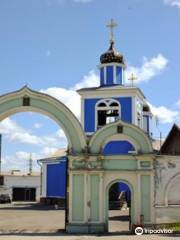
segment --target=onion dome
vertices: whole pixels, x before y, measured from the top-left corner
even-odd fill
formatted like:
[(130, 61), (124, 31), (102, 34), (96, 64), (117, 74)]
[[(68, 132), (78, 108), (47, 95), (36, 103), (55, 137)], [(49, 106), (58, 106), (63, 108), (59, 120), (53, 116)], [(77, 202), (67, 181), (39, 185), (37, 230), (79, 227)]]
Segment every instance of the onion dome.
[(112, 40), (111, 39), (110, 46), (107, 52), (103, 53), (100, 58), (100, 60), (101, 64), (112, 63), (119, 63), (124, 65), (125, 64), (124, 62), (124, 58), (122, 54), (117, 51), (116, 50), (114, 47), (114, 41)]

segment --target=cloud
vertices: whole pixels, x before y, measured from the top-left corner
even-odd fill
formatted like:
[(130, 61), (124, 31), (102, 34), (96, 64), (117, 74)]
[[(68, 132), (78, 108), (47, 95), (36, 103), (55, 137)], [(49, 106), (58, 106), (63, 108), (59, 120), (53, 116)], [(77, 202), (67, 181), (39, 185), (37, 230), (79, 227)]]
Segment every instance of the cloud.
[(130, 84), (128, 79), (132, 72), (133, 73), (137, 76), (136, 84), (137, 83), (143, 82), (147, 82), (150, 80), (155, 76), (158, 75), (167, 67), (168, 61), (163, 55), (159, 53), (157, 56), (150, 59), (148, 59), (145, 57), (144, 56), (142, 66), (138, 67), (136, 67), (129, 65), (125, 73), (125, 79), (126, 83)]
[(0, 123), (0, 131), (4, 136), (7, 139), (11, 142), (14, 142), (24, 144), (28, 144), (35, 145), (41, 147), (64, 147), (67, 145), (67, 141), (65, 135), (61, 134), (60, 136), (59, 132), (55, 132), (55, 133), (49, 136), (37, 136), (33, 134), (32, 134), (27, 130), (20, 126), (14, 121), (9, 118), (7, 118)]
[(175, 104), (176, 107), (180, 108), (180, 98)]
[(96, 71), (91, 70), (88, 74), (83, 77), (82, 81), (81, 81), (75, 85), (72, 89), (72, 90), (76, 90), (82, 88), (98, 87), (99, 85), (100, 80), (98, 75), (94, 72)]
[(34, 128), (38, 129), (42, 127), (42, 124), (38, 123), (35, 123), (34, 126)]
[(176, 8), (180, 9), (180, 0), (164, 0), (165, 4), (166, 4), (172, 7), (176, 7)]
[(151, 109), (153, 115), (158, 118), (159, 122), (164, 124), (168, 123), (172, 123), (178, 121), (180, 118), (180, 112), (178, 111), (171, 110), (164, 106), (159, 106), (157, 107), (149, 103), (148, 103)]
[(99, 78), (95, 73), (94, 71), (90, 71), (87, 75), (84, 76), (82, 80), (73, 87), (69, 89), (54, 87), (46, 89), (41, 89), (40, 91), (44, 93), (48, 94), (56, 98), (66, 105), (75, 115), (79, 120), (80, 118), (80, 105), (81, 107), (80, 97), (76, 90), (81, 88), (98, 86), (99, 84)]

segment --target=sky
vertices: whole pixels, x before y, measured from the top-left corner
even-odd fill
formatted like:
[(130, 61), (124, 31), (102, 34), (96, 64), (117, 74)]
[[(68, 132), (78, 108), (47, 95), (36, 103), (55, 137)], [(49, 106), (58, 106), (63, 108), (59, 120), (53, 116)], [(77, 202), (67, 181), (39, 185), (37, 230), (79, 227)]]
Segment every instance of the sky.
[[(108, 49), (109, 43), (109, 33), (106, 25), (112, 17), (118, 25), (115, 31), (116, 48), (123, 54), (127, 64), (126, 75), (126, 85), (129, 74), (133, 71), (137, 76), (136, 85), (143, 91), (154, 115), (158, 117), (159, 121), (158, 128), (153, 124), (152, 130), (155, 138), (159, 137), (160, 130), (164, 139), (175, 121), (180, 124), (180, 67), (179, 63), (180, 55), (179, 47), (180, 39), (180, 0), (89, 0), (13, 0), (0, 0), (0, 95), (17, 90), (26, 85), (35, 90), (47, 93), (57, 98), (68, 106), (79, 119), (80, 117), (80, 98), (76, 92), (78, 88), (84, 87), (99, 86), (99, 73), (97, 67), (100, 55)], [(34, 162), (34, 170), (38, 169), (36, 159), (48, 156), (58, 149), (67, 145), (64, 133), (54, 121), (43, 115), (32, 113), (18, 113), (6, 119), (0, 123), (0, 131), (3, 135), (2, 148), (2, 170), (19, 169), (28, 170), (28, 160), (31, 152)]]

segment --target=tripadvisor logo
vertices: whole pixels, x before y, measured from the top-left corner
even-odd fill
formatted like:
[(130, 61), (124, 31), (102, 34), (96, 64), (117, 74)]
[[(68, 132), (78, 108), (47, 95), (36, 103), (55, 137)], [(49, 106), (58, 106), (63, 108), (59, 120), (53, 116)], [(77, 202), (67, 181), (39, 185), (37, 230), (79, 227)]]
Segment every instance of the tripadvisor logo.
[(169, 233), (173, 233), (173, 229), (164, 229), (166, 228), (162, 229), (150, 229), (144, 228), (144, 229), (141, 227), (136, 227), (135, 230), (135, 234), (138, 235), (142, 235), (143, 233), (148, 234), (160, 234)]
[(142, 235), (143, 233), (143, 228), (141, 227), (136, 227), (135, 230), (135, 234), (138, 235)]

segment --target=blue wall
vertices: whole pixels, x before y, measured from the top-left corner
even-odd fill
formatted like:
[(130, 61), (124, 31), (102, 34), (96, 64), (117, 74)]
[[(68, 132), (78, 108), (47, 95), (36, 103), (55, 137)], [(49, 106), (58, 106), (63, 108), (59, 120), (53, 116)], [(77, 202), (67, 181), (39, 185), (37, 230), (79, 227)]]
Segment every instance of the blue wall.
[(103, 150), (103, 154), (106, 155), (115, 155), (124, 154), (128, 154), (129, 151), (133, 151), (135, 150), (132, 144), (127, 141), (112, 141), (108, 142), (105, 146)]
[(123, 78), (122, 73), (122, 67), (116, 67), (116, 83), (122, 85), (123, 83), (123, 79), (122, 76)]
[[(121, 66), (111, 66), (113, 65), (109, 66), (108, 65), (104, 67), (101, 67), (100, 70), (100, 85), (103, 86), (122, 85), (123, 83), (123, 70)], [(104, 70), (106, 74), (104, 76)], [(105, 78), (106, 75), (106, 80)], [(115, 72), (114, 71), (115, 69)], [(114, 75), (115, 74), (115, 77)]]
[(104, 68), (103, 66), (100, 70), (100, 84), (103, 85), (104, 85)]
[(64, 157), (60, 163), (51, 164), (47, 164), (47, 196), (50, 197), (63, 197), (64, 199), (66, 192), (66, 167), (67, 161)]
[[(95, 106), (98, 101), (104, 99), (102, 98), (98, 98), (94, 99), (85, 99), (84, 102), (84, 126), (85, 132), (95, 132)], [(121, 108), (121, 120), (126, 121), (124, 122), (132, 123), (132, 98), (130, 97), (121, 97), (117, 98), (111, 98), (116, 100), (120, 102)]]
[(148, 134), (150, 130), (149, 121), (149, 116), (145, 115), (143, 115), (143, 117), (146, 121), (147, 125), (147, 132)]
[(113, 81), (113, 66), (107, 66), (106, 69), (106, 85), (113, 85), (114, 84)]
[(131, 199), (131, 192), (128, 185), (125, 183), (121, 182), (118, 184), (119, 192), (124, 191), (125, 192), (126, 200), (127, 201), (129, 202)]

